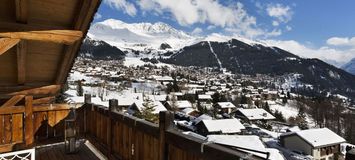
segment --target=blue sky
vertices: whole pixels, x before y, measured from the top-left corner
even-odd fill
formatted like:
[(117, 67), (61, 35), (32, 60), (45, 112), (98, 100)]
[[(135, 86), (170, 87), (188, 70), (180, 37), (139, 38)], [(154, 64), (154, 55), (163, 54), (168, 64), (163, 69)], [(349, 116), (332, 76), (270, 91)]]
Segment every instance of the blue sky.
[(150, 22), (164, 22), (176, 28), (192, 34), (203, 36), (213, 33), (217, 33), (230, 36), (238, 35), (257, 40), (261, 40), (288, 50), (303, 57), (319, 58), (338, 66), (355, 57), (355, 8), (355, 0), (349, 0), (338, 1), (330, 0), (298, 0), (296, 1), (286, 0), (181, 0), (104, 0), (99, 9), (95, 22), (102, 21), (106, 19), (112, 18), (121, 20), (127, 23)]

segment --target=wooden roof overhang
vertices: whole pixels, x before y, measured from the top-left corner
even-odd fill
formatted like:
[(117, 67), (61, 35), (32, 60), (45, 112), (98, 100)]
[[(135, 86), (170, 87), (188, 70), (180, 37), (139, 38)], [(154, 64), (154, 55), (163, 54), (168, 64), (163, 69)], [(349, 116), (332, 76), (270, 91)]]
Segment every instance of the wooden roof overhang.
[(79, 50), (83, 39), (87, 32), (99, 5), (102, 0), (0, 0), (0, 100), (7, 100), (11, 98), (16, 102), (16, 95), (30, 95), (36, 97), (52, 96), (58, 93), (62, 84), (64, 83), (73, 64), (75, 58)]

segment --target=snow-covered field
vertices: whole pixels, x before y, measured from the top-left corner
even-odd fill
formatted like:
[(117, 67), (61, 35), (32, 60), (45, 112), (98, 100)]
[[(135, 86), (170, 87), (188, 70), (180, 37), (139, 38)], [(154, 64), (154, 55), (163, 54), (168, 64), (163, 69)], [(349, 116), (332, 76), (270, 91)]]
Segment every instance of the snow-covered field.
[[(279, 102), (275, 103), (273, 102), (269, 102), (269, 106), (272, 111), (275, 112), (277, 110), (283, 114), (287, 121), (290, 117), (296, 117), (298, 114), (298, 108), (296, 106), (295, 101), (289, 100), (288, 103), (287, 103), (284, 105)], [(308, 113), (306, 118), (310, 128), (315, 126), (314, 121)]]

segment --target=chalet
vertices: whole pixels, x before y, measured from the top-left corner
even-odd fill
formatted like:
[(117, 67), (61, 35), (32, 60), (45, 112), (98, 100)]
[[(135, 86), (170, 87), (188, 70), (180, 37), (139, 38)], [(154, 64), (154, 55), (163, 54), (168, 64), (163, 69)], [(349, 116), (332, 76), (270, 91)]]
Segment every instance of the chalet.
[(262, 121), (267, 122), (265, 121), (274, 120), (275, 118), (275, 117), (263, 109), (260, 108), (248, 109), (241, 108), (235, 111), (235, 117), (242, 119), (245, 121), (250, 122), (258, 121)]
[(182, 100), (184, 95), (184, 93), (180, 92), (170, 92), (169, 96), (168, 94), (169, 100), (174, 100), (172, 99), (178, 100)]
[(259, 157), (268, 160), (278, 160), (285, 159), (278, 149), (270, 148), (266, 148), (265, 146), (258, 136), (252, 135), (208, 135), (207, 138), (208, 141), (213, 141), (211, 142), (227, 146), (233, 147), (239, 150), (245, 151), (251, 154), (254, 154)]
[(198, 95), (198, 101), (202, 107), (204, 107), (209, 110), (212, 109), (212, 99), (211, 95), (201, 94), (203, 95)]
[(239, 120), (235, 119), (219, 119), (217, 120), (203, 120), (199, 123), (196, 125), (198, 133), (205, 136), (207, 135), (214, 134), (236, 134), (241, 133), (242, 130), (246, 128), (241, 124)]
[(311, 129), (288, 133), (282, 134), (280, 137), (280, 141), (282, 146), (290, 150), (295, 151), (302, 152), (308, 155), (310, 155), (316, 160), (326, 160), (335, 159), (340, 152), (340, 144), (346, 141), (341, 137), (327, 128), (321, 128), (319, 129)]
[(236, 107), (233, 103), (229, 102), (218, 102), (216, 105), (217, 108), (221, 110), (221, 112), (225, 113), (229, 113), (228, 114), (232, 112), (232, 110), (236, 108)]
[(186, 109), (187, 108), (192, 108), (192, 104), (189, 101), (185, 100), (180, 100), (178, 101), (167, 101), (166, 106), (168, 108), (171, 110), (177, 109), (182, 110)]
[(346, 160), (354, 160), (355, 158), (355, 148), (351, 149), (350, 150), (346, 152), (345, 159)]
[[(141, 112), (144, 108), (144, 101), (137, 101), (131, 106), (130, 107), (129, 109), (131, 110), (128, 112)], [(152, 112), (155, 114), (159, 114), (159, 112), (163, 111), (167, 111), (167, 110), (161, 102), (157, 101), (152, 101), (152, 105), (154, 105), (154, 109), (156, 109)]]
[(187, 115), (194, 116), (195, 117), (199, 115), (199, 113), (196, 109), (190, 108), (186, 108), (181, 111), (182, 112)]
[(142, 101), (143, 99), (143, 94), (141, 93), (125, 93), (127, 94), (120, 95), (116, 97), (115, 97), (118, 101), (118, 108), (123, 111), (127, 111), (129, 107), (137, 101)]
[(212, 120), (213, 119), (210, 115), (206, 114), (203, 114), (199, 116), (194, 120), (193, 121), (193, 122), (196, 126), (198, 124), (203, 120)]
[(153, 76), (156, 81), (164, 83), (162, 82), (173, 82), (174, 80), (172, 77), (168, 76)]

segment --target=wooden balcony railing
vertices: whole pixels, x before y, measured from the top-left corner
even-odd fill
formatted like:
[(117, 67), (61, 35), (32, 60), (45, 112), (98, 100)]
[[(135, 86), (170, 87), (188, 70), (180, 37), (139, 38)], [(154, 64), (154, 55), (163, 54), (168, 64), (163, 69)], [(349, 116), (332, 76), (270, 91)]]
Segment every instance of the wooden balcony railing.
[[(70, 111), (70, 107), (69, 104), (37, 104), (37, 100), (33, 100), (33, 96), (24, 96), (21, 98), (25, 98), (25, 106), (16, 106), (8, 105), (10, 106), (3, 105), (0, 109), (0, 153), (7, 152), (15, 150), (22, 149), (30, 147), (34, 145), (36, 139), (52, 137), (59, 136), (63, 135), (64, 131), (61, 122), (67, 116)], [(46, 127), (42, 130), (41, 127)]]
[[(159, 125), (151, 123), (147, 121), (115, 111), (115, 106), (104, 107), (90, 103), (86, 103), (81, 109), (81, 119), (78, 121), (83, 125), (80, 130), (87, 138), (92, 143), (105, 155), (110, 159), (135, 160), (206, 160), (220, 160), (259, 159), (265, 159), (244, 152), (219, 145), (211, 143), (207, 143), (206, 141), (184, 134), (173, 126), (173, 114), (170, 112), (161, 112), (160, 115)], [(113, 105), (118, 103), (109, 103)]]

